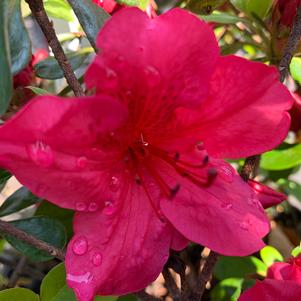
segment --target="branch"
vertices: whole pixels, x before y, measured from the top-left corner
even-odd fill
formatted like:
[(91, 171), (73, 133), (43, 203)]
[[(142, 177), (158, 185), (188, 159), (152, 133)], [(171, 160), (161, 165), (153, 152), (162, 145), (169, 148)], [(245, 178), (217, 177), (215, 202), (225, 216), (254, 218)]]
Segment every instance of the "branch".
[(137, 296), (139, 300), (146, 301), (162, 301), (162, 299), (161, 298), (157, 298), (147, 293), (143, 290), (140, 291), (134, 294), (135, 295)]
[(253, 155), (255, 156), (251, 156), (246, 159), (240, 173), (240, 175), (245, 182), (247, 182), (249, 179), (253, 171), (259, 162), (260, 156), (261, 155)]
[(162, 274), (165, 280), (165, 285), (168, 290), (168, 291), (170, 294), (170, 295), (174, 301), (180, 301), (181, 299), (181, 292), (179, 288), (177, 286), (175, 282), (175, 280), (167, 267), (165, 266), (162, 272)]
[(218, 259), (218, 257), (219, 255), (213, 251), (210, 251), (209, 255), (207, 257), (203, 267), (200, 274), (198, 278), (198, 282), (199, 284), (197, 288), (196, 294), (198, 299), (201, 300), (202, 297), (205, 290), (206, 284), (209, 281), (213, 271), (215, 265)]
[(27, 244), (47, 253), (50, 255), (55, 257), (62, 261), (64, 261), (65, 257), (65, 255), (63, 251), (45, 242), (40, 240), (33, 236), (17, 228), (13, 225), (7, 222), (0, 220), (0, 231), (1, 233), (10, 235)]
[(284, 53), (284, 54), (279, 64), (280, 77), (280, 81), (283, 82), (288, 74), (289, 72), (289, 66), (294, 55), (296, 51), (301, 35), (301, 3), (298, 8), (290, 34)]
[(69, 61), (68, 60), (58, 39), (54, 30), (52, 22), (49, 19), (44, 8), (43, 1), (41, 0), (26, 0), (31, 10), (42, 30), (53, 52), (55, 57), (59, 64), (69, 85), (73, 91), (76, 96), (80, 96), (85, 95), (82, 88), (73, 71)]

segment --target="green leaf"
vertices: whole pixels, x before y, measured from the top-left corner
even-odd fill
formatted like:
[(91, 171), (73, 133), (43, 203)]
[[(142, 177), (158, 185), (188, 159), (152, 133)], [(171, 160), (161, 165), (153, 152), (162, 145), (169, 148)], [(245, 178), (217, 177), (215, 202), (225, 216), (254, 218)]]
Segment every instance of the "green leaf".
[(211, 13), (217, 8), (226, 2), (226, 0), (191, 0), (187, 3), (186, 7), (191, 11), (197, 14), (209, 14)]
[(17, 74), (27, 66), (31, 58), (31, 44), (29, 36), (24, 24), (21, 11), (21, 7), (20, 0), (9, 0), (9, 41), (10, 45), (11, 65), (11, 71), (13, 75)]
[(286, 194), (294, 196), (294, 197), (300, 201), (301, 201), (301, 186), (299, 183), (289, 180), (283, 179), (279, 179), (279, 180), (277, 183), (279, 184), (281, 188), (285, 190)]
[[(41, 301), (75, 301), (77, 300), (74, 293), (72, 289), (68, 288), (66, 284), (66, 275), (64, 263), (61, 263), (53, 268), (46, 276), (43, 280), (40, 289)], [(96, 296), (94, 301), (114, 301), (119, 297), (111, 296)]]
[(8, 289), (0, 291), (0, 301), (38, 301), (40, 300), (38, 295), (35, 294), (35, 293), (28, 289), (22, 288), (10, 288), (12, 289)]
[(31, 91), (37, 95), (48, 95), (51, 93), (46, 90), (42, 89), (38, 87), (31, 86), (27, 86), (26, 88), (31, 90)]
[(5, 201), (0, 207), (0, 217), (8, 215), (12, 213), (17, 212), (34, 204), (35, 204), (42, 200), (40, 199), (34, 195), (25, 187), (22, 187), (19, 189), (9, 197), (8, 197)]
[(244, 279), (240, 278), (227, 278), (229, 279), (225, 279), (220, 282), (212, 289), (211, 294), (211, 301), (236, 301), (240, 295), (241, 292)]
[(8, 6), (9, 0), (1, 0), (0, 3), (0, 63), (1, 69), (0, 92), (0, 115), (4, 114), (8, 107), (12, 94), (13, 88), (12, 81), (12, 77), (10, 67), (10, 52), (9, 47), (8, 24)]
[(268, 267), (272, 265), (275, 262), (280, 262), (284, 260), (283, 257), (278, 250), (271, 246), (267, 246), (260, 250), (260, 256), (262, 260)]
[(44, 6), (46, 11), (48, 15), (54, 18), (62, 19), (70, 22), (74, 21), (74, 17), (72, 13), (72, 10), (69, 4), (64, 0), (47, 0), (44, 2)]
[(217, 263), (215, 269), (214, 273), (217, 278), (221, 280), (228, 278), (243, 278), (247, 275), (251, 275), (256, 274), (264, 276), (266, 273), (267, 268), (265, 264), (260, 260), (254, 256), (242, 257), (228, 257), (222, 256)]
[(231, 14), (227, 13), (214, 12), (213, 14), (209, 15), (200, 15), (200, 17), (204, 20), (208, 22), (212, 22), (226, 24), (235, 24), (238, 22), (244, 22), (244, 19)]
[(293, 57), (291, 62), (290, 65), (290, 72), (294, 80), (297, 81), (301, 86), (301, 58), (297, 57)]
[(4, 183), (6, 183), (6, 182), (12, 175), (7, 171), (3, 169), (0, 169), (0, 185)]
[(273, 0), (231, 0), (232, 4), (238, 9), (242, 11), (251, 16), (254, 14), (261, 18), (262, 19), (266, 17), (270, 10), (272, 6), (273, 2)]
[(300, 255), (301, 253), (301, 247), (299, 246), (295, 247), (291, 252), (291, 255), (294, 257), (296, 257)]
[(62, 208), (59, 207), (46, 201), (43, 201), (39, 206), (35, 214), (37, 216), (44, 216), (49, 218), (56, 219), (62, 223), (65, 227), (66, 232), (68, 238), (71, 238), (73, 234), (73, 219), (74, 211)]
[[(48, 243), (56, 247), (61, 249), (65, 246), (66, 242), (66, 235), (64, 227), (59, 221), (45, 217), (34, 217), (10, 222), (15, 226), (23, 231), (32, 235), (39, 239)], [(6, 240), (19, 251), (29, 258), (34, 261), (44, 261), (49, 260), (53, 258), (44, 252), (26, 244), (20, 241), (16, 238), (12, 236), (8, 235), (4, 235)]]
[[(35, 65), (34, 69), (35, 69), (36, 76), (46, 79), (53, 79), (51, 80), (57, 79), (65, 77), (64, 76), (63, 72), (57, 61), (54, 57), (48, 57), (48, 58), (42, 61)], [(86, 48), (84, 49), (80, 49), (82, 50), (76, 52), (67, 54), (67, 56), (71, 65), (73, 70), (75, 70), (79, 68), (83, 63), (91, 51), (91, 48)]]
[(83, 29), (87, 36), (87, 37), (95, 51), (97, 51), (96, 42), (96, 38), (100, 30), (104, 24), (106, 20), (111, 16), (105, 12), (105, 11), (96, 5), (90, 0), (68, 0), (73, 9)]
[(281, 150), (274, 150), (266, 153), (262, 155), (262, 158), (260, 164), (261, 168), (268, 170), (283, 170), (291, 168), (301, 164), (301, 144), (297, 144), (289, 148)]

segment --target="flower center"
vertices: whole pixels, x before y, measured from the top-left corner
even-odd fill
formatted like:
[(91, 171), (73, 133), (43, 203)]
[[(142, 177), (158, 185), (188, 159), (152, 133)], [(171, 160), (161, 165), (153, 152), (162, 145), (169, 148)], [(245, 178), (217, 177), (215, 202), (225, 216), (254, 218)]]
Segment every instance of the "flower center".
[(146, 188), (144, 177), (140, 171), (139, 166), (143, 165), (151, 177), (152, 177), (159, 187), (164, 196), (168, 199), (172, 199), (179, 191), (181, 186), (179, 182), (171, 188), (160, 174), (160, 167), (153, 163), (157, 160), (161, 160), (169, 166), (173, 168), (175, 172), (183, 178), (189, 179), (193, 183), (198, 186), (205, 187), (209, 186), (215, 178), (217, 174), (217, 170), (209, 165), (209, 157), (203, 147), (202, 149), (198, 143), (197, 148), (199, 154), (200, 161), (196, 163), (191, 163), (181, 158), (181, 154), (177, 152), (172, 153), (153, 145), (144, 139), (143, 135), (141, 135), (140, 139), (135, 141), (133, 145), (129, 147), (128, 152), (130, 157), (136, 166), (136, 180), (137, 184), (141, 184)]

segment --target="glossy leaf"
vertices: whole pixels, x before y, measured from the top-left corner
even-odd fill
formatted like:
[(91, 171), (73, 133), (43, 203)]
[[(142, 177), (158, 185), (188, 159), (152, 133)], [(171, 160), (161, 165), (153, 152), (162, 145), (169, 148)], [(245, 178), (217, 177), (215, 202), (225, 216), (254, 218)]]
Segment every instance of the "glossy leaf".
[(278, 250), (271, 246), (267, 246), (260, 250), (260, 256), (262, 260), (268, 267), (272, 265), (275, 262), (280, 262), (284, 260), (283, 257)]
[(200, 17), (204, 20), (208, 22), (220, 23), (225, 24), (235, 24), (238, 22), (243, 22), (244, 20), (244, 19), (228, 13), (221, 13), (217, 12), (219, 13), (214, 13), (210, 15), (201, 15)]
[(301, 253), (301, 247), (299, 246), (298, 246), (294, 248), (291, 253), (292, 256), (295, 257), (299, 256)]
[(262, 158), (260, 164), (261, 168), (268, 170), (283, 170), (291, 168), (301, 164), (301, 143), (286, 149), (276, 150), (271, 151), (266, 153), (262, 155)]
[[(63, 71), (54, 57), (48, 57), (48, 58), (42, 61), (35, 65), (35, 68), (34, 66), (36, 76), (46, 79), (53, 79), (51, 80), (62, 78), (64, 77)], [(68, 54), (67, 55), (68, 58), (73, 70), (75, 70), (79, 68), (83, 63), (91, 51), (89, 47), (88, 49), (83, 49), (77, 52)]]
[(29, 36), (24, 24), (21, 11), (21, 7), (20, 0), (9, 0), (9, 41), (10, 45), (11, 65), (11, 71), (13, 75), (18, 73), (27, 66), (30, 60), (31, 56), (31, 44)]
[(291, 62), (290, 67), (290, 72), (294, 80), (301, 84), (301, 58), (295, 57), (294, 57)]
[(12, 289), (8, 289), (0, 291), (0, 301), (38, 301), (40, 300), (38, 295), (31, 291), (31, 290), (23, 288), (10, 288)]
[(8, 197), (5, 201), (0, 207), (0, 217), (8, 215), (12, 213), (17, 212), (34, 204), (35, 204), (42, 200), (40, 199), (34, 195), (25, 187), (22, 187), (19, 189), (9, 197)]
[(35, 214), (37, 216), (44, 216), (50, 218), (59, 220), (65, 227), (66, 232), (68, 238), (71, 238), (73, 234), (73, 227), (72, 229), (73, 222), (73, 218), (74, 212), (71, 210), (66, 209), (62, 208), (59, 207), (46, 201), (43, 201), (39, 206)]
[[(45, 217), (33, 217), (25, 219), (18, 220), (11, 222), (14, 226), (34, 236), (39, 239), (48, 243), (56, 247), (61, 249), (65, 246), (66, 242), (66, 235), (64, 227), (59, 221)], [(20, 252), (29, 258), (34, 261), (44, 261), (52, 259), (53, 257), (33, 247), (28, 245), (9, 235), (4, 235), (6, 240)]]
[(12, 84), (12, 79), (10, 67), (10, 52), (9, 48), (8, 25), (8, 6), (9, 0), (1, 0), (0, 3), (0, 63), (1, 69), (0, 92), (0, 115), (4, 114), (8, 107), (12, 94), (13, 89)]
[(265, 276), (267, 268), (265, 264), (260, 260), (254, 256), (242, 257), (226, 257), (222, 256), (217, 263), (214, 273), (217, 278), (221, 280), (228, 278), (242, 278), (248, 275), (258, 274)]
[(271, 8), (273, 3), (273, 0), (231, 0), (231, 3), (235, 6), (240, 10), (250, 15), (255, 14), (262, 19), (267, 15)]
[(99, 31), (104, 24), (106, 20), (110, 17), (105, 11), (96, 5), (90, 0), (68, 0), (73, 9), (83, 29), (86, 34), (88, 39), (90, 42), (92, 47), (97, 50), (95, 41)]
[(31, 90), (31, 91), (37, 95), (46, 95), (51, 93), (49, 92), (48, 91), (38, 87), (31, 86), (27, 86), (26, 88)]
[(72, 13), (72, 10), (68, 3), (64, 0), (47, 0), (45, 1), (44, 2), (44, 6), (47, 13), (50, 17), (61, 19), (71, 22), (74, 20), (74, 17)]
[(236, 301), (240, 295), (242, 289), (243, 281), (245, 281), (241, 278), (227, 278), (229, 279), (225, 279), (220, 282), (212, 289), (211, 294), (211, 301)]

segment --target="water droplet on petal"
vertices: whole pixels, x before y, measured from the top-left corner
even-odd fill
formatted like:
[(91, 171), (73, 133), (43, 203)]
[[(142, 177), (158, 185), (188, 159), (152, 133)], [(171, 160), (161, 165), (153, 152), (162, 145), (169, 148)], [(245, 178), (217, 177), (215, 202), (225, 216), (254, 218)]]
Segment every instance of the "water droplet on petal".
[(233, 208), (233, 204), (232, 204), (228, 202), (224, 202), (226, 203), (222, 203), (221, 208), (226, 209), (224, 210), (229, 210)]
[(87, 239), (83, 236), (82, 236), (78, 238), (73, 242), (72, 248), (73, 252), (77, 255), (83, 255), (87, 252), (88, 248), (88, 244)]
[(143, 52), (144, 50), (144, 46), (139, 46), (138, 49), (139, 51)]
[(222, 179), (229, 183), (231, 183), (233, 181), (234, 175), (233, 171), (231, 166), (228, 166), (224, 165), (222, 166), (217, 170), (221, 172), (219, 174), (222, 178)]
[(52, 150), (50, 146), (47, 144), (41, 141), (36, 141), (35, 143), (30, 145), (28, 149), (28, 152), (29, 156), (34, 163), (40, 166), (45, 167), (50, 167), (54, 162), (54, 155)]
[(117, 192), (119, 190), (120, 186), (120, 181), (117, 177), (113, 176), (112, 175), (110, 182), (109, 187), (112, 192)]
[(96, 252), (92, 257), (92, 261), (93, 265), (98, 266), (100, 266), (102, 262), (102, 254), (100, 252)]
[(160, 83), (161, 79), (160, 73), (159, 72), (155, 67), (151, 66), (147, 66), (144, 71), (145, 74), (147, 79), (148, 84), (152, 87), (158, 85)]
[(97, 203), (93, 202), (91, 202), (88, 207), (88, 211), (93, 212), (97, 211), (98, 210), (98, 206)]
[(118, 78), (116, 72), (113, 70), (109, 68), (107, 68), (105, 69), (105, 73), (107, 80), (106, 85), (112, 88), (117, 86), (118, 82)]
[(117, 57), (118, 62), (121, 64), (122, 64), (126, 61), (125, 60), (124, 56), (120, 55)]
[(239, 226), (242, 230), (247, 231), (249, 230), (249, 226), (248, 223), (244, 222), (240, 222), (239, 225)]
[(205, 150), (204, 145), (204, 143), (202, 142), (198, 142), (195, 146), (198, 151), (202, 151)]
[(79, 211), (85, 211), (87, 207), (85, 203), (83, 202), (76, 202), (75, 207), (76, 210)]
[(86, 168), (88, 160), (86, 157), (83, 156), (78, 158), (76, 163), (79, 168)]
[(113, 201), (106, 201), (105, 204), (104, 210), (104, 214), (109, 216), (113, 214), (115, 212), (115, 208), (112, 202)]
[(67, 274), (67, 280), (70, 281), (78, 283), (86, 283), (86, 284), (92, 281), (93, 277), (93, 275), (89, 272), (86, 273), (81, 275), (77, 275)]

